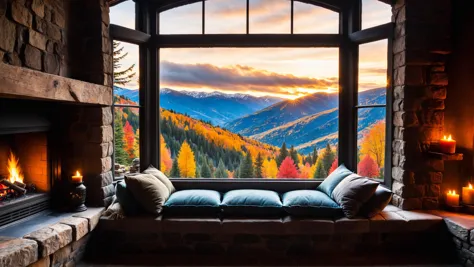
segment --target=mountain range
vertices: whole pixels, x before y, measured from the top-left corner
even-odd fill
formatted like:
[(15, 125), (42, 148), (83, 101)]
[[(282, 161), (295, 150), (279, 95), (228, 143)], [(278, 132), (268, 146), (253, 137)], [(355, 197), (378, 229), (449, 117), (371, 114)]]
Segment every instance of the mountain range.
[[(160, 91), (160, 107), (166, 109), (171, 110), (188, 115), (193, 118), (208, 121), (215, 125), (221, 126), (228, 122), (232, 121), (246, 115), (253, 113), (283, 100), (283, 99), (275, 97), (257, 97), (246, 94), (227, 94), (219, 92), (201, 92), (179, 91), (163, 87)], [(135, 102), (139, 102), (139, 94), (138, 90), (134, 90), (118, 87), (114, 87), (114, 93), (129, 99)]]
[[(256, 97), (244, 94), (226, 94), (218, 92), (194, 92), (178, 91), (166, 88), (160, 90), (160, 107), (166, 109), (189, 115), (192, 118), (208, 121), (215, 125), (224, 127), (230, 131), (270, 145), (279, 146), (284, 142), (289, 146), (293, 145), (301, 153), (308, 153), (315, 147), (320, 150), (328, 143), (336, 146), (338, 135), (338, 94), (319, 92), (292, 100), (288, 100), (272, 97)], [(385, 119), (385, 107), (358, 109), (358, 139), (362, 138), (364, 132), (377, 122)], [(359, 105), (385, 104), (386, 92), (385, 88), (379, 88), (365, 91), (359, 93)], [(130, 90), (115, 86), (115, 94), (123, 96), (138, 103), (138, 90)]]

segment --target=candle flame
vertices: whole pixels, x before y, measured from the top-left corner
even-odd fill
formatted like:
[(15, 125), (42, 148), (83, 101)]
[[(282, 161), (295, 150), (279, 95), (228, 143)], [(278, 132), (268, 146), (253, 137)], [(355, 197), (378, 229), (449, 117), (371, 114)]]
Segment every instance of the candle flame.
[(81, 176), (80, 172), (78, 171), (77, 170), (75, 176)]
[(19, 159), (14, 155), (12, 151), (10, 151), (10, 155), (8, 159), (7, 166), (7, 167), (9, 174), (9, 182), (13, 183), (17, 181), (23, 183), (24, 177), (21, 169), (19, 163)]
[(452, 140), (452, 135), (449, 135), (447, 138), (446, 136), (445, 134), (443, 140), (452, 141), (453, 139)]
[(448, 195), (456, 195), (456, 191), (454, 190), (449, 190), (448, 193)]
[(473, 187), (471, 183), (469, 183), (469, 189), (473, 189)]

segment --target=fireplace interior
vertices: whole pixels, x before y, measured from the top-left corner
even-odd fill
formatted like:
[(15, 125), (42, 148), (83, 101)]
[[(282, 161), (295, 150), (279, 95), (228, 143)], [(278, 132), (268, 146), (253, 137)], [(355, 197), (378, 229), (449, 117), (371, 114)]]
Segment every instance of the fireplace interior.
[(33, 215), (41, 212), (50, 208), (50, 195), (52, 184), (50, 148), (50, 121), (38, 113), (20, 112), (15, 112), (14, 108), (11, 109), (2, 104), (0, 111), (4, 111), (0, 117), (0, 228)]

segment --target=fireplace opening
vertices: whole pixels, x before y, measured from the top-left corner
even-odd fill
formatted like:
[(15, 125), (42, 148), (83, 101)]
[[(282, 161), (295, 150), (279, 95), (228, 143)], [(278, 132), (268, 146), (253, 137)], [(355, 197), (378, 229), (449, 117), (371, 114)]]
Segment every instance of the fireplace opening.
[(35, 114), (9, 114), (0, 116), (0, 228), (4, 226), (23, 219), (48, 209), (50, 208), (50, 194), (52, 186), (50, 150), (49, 142), (49, 121), (42, 117)]

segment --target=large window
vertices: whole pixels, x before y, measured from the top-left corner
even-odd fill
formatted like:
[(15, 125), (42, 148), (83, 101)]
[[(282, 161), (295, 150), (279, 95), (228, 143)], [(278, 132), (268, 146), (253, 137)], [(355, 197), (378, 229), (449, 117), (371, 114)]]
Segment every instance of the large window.
[[(391, 31), (389, 24), (362, 32), (349, 24), (339, 25), (344, 21), (337, 5), (330, 0), (320, 1), (321, 5), (288, 0), (209, 0), (205, 1), (188, 1), (186, 5), (166, 4), (157, 7), (156, 16), (150, 12), (137, 12), (137, 16), (149, 16), (137, 19), (150, 24), (137, 25), (135, 49), (140, 51), (117, 57), (116, 63), (127, 68), (126, 58), (134, 54), (141, 75), (139, 92), (138, 78), (115, 87), (115, 120), (116, 136), (115, 159), (117, 167), (124, 171), (134, 170), (138, 157), (143, 165), (154, 164), (173, 178), (323, 179), (341, 163), (365, 176), (384, 179), (390, 171), (385, 171), (389, 124), (387, 100), (391, 94), (388, 49)], [(370, 11), (380, 5), (390, 9), (388, 5), (376, 1), (354, 0), (353, 14), (359, 13), (364, 28), (366, 16), (369, 27), (378, 25)], [(115, 40), (130, 40), (130, 32), (116, 31)], [(137, 3), (142, 11), (147, 8), (146, 4)], [(355, 80), (350, 72), (359, 73)], [(344, 39), (353, 45), (343, 45)]]

